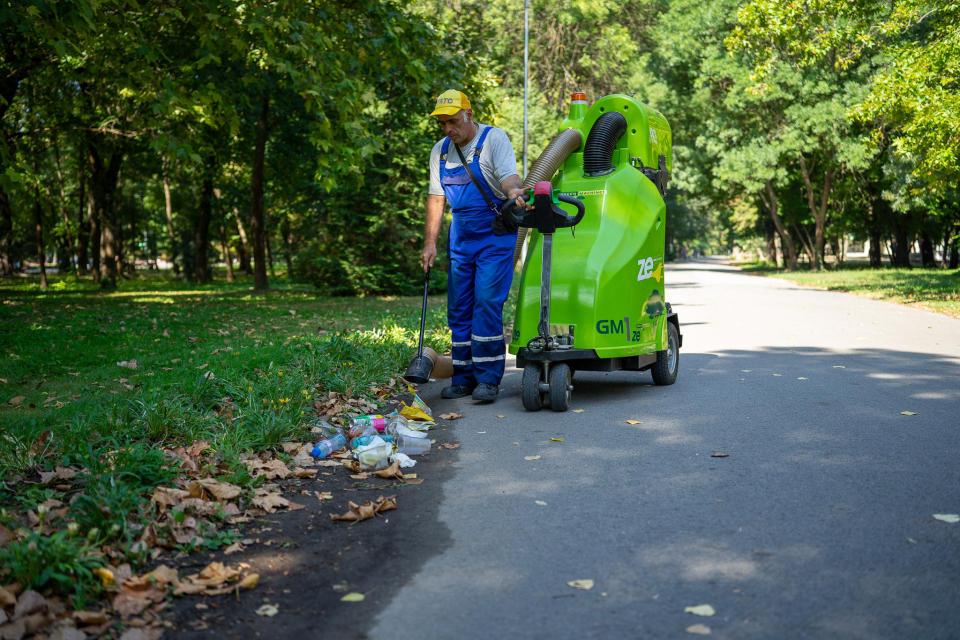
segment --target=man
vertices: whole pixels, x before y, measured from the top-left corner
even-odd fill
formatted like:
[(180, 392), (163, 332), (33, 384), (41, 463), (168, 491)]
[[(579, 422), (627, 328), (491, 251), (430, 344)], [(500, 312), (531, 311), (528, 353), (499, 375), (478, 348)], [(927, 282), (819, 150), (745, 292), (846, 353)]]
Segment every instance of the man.
[[(498, 128), (474, 122), (469, 99), (461, 91), (449, 90), (441, 95), (431, 116), (435, 116), (447, 136), (433, 147), (430, 158), (430, 185), (426, 211), (425, 241), (421, 257), (426, 272), (437, 256), (436, 242), (442, 220), (445, 203), (449, 201), (453, 215), (447, 247), (450, 261), (448, 280), (448, 321), (452, 334), (452, 355), (454, 370), (452, 385), (442, 390), (441, 397), (449, 399), (471, 395), (476, 402), (487, 403), (495, 401), (504, 371), (505, 349), (502, 312), (512, 281), (513, 255), (517, 234), (498, 226), (499, 236), (490, 227), (506, 199), (516, 198), (518, 207), (532, 208), (520, 199), (524, 194), (516, 168), (516, 158), (508, 137)], [(470, 168), (469, 173), (461, 160), (461, 153)]]

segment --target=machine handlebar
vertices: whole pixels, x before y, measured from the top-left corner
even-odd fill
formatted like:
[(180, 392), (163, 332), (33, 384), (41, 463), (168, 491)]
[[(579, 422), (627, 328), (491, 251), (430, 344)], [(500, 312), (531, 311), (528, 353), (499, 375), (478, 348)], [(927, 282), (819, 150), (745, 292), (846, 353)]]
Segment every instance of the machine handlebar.
[[(558, 190), (552, 190), (552, 192), (535, 194), (533, 189), (528, 189), (526, 202), (534, 204), (534, 209), (530, 211), (516, 208), (515, 200), (509, 200), (505, 202), (501, 210), (501, 216), (506, 229), (523, 227), (536, 229), (542, 233), (553, 233), (559, 228), (567, 228), (577, 226), (582, 220), (585, 213), (585, 204), (577, 198), (563, 194)], [(559, 203), (565, 203), (577, 207), (577, 215), (569, 216), (559, 207)]]

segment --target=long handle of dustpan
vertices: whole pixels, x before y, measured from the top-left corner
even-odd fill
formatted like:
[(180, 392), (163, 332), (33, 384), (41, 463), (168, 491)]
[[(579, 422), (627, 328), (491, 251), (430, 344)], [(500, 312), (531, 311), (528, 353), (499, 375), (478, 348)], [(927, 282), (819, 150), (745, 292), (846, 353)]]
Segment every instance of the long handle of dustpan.
[(426, 272), (424, 287), (420, 328), (419, 344), (418, 351), (418, 359), (422, 359), (423, 355), (423, 347), (425, 332), (425, 320), (427, 309), (427, 301), (429, 289), (430, 275), (431, 266), (428, 266)]

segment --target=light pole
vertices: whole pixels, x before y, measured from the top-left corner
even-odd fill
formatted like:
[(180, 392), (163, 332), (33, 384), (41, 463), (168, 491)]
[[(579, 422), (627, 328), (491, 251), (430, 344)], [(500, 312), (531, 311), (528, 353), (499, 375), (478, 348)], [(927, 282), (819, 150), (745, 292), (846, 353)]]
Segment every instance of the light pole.
[(526, 179), (528, 164), (528, 105), (529, 61), (528, 51), (529, 39), (529, 0), (525, 0), (524, 15), (524, 100), (523, 123), (523, 175)]

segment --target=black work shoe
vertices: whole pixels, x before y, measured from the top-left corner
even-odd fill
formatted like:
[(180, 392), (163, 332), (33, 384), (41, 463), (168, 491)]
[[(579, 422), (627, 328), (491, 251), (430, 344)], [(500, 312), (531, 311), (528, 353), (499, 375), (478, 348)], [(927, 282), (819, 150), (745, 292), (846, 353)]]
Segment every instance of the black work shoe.
[(452, 385), (443, 389), (440, 394), (442, 399), (453, 399), (465, 397), (471, 394), (473, 387), (457, 385)]
[(473, 391), (472, 397), (474, 401), (482, 403), (491, 403), (495, 401), (498, 394), (499, 389), (498, 385), (486, 383), (480, 383)]

